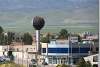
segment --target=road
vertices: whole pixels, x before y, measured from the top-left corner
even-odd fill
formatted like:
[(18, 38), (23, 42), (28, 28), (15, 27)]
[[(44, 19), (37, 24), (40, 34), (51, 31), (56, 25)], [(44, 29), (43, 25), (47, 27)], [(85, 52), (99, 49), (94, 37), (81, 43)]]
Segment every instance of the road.
[[(15, 61), (15, 63), (20, 64), (22, 64), (26, 66), (27, 67), (29, 67), (29, 63), (30, 65), (31, 63), (30, 59), (26, 60), (28, 59), (22, 59), (24, 60), (16, 58)], [(38, 62), (38, 67), (55, 67), (57, 66), (52, 64), (46, 65), (42, 65), (42, 64)], [(76, 67), (74, 64), (72, 67)]]
[(18, 64), (22, 64), (28, 67), (31, 62), (29, 60), (25, 59), (19, 59), (17, 58), (13, 61)]
[[(16, 58), (15, 59), (15, 63), (20, 64), (22, 64), (26, 66), (27, 67), (29, 67), (29, 64), (31, 64), (31, 61), (26, 59), (22, 59), (24, 60)], [(54, 65), (43, 65), (40, 63), (38, 63), (38, 67), (57, 67)]]

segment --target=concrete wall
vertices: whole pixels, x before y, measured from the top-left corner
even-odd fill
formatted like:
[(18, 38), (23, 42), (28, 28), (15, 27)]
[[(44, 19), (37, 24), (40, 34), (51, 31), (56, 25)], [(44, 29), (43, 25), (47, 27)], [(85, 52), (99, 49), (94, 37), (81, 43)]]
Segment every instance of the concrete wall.
[[(13, 52), (12, 54), (14, 55), (15, 59), (35, 59), (35, 54), (30, 54), (26, 52), (21, 53), (23, 52)], [(0, 52), (0, 56), (3, 56), (3, 52)], [(7, 56), (7, 52), (5, 52), (6, 57)]]

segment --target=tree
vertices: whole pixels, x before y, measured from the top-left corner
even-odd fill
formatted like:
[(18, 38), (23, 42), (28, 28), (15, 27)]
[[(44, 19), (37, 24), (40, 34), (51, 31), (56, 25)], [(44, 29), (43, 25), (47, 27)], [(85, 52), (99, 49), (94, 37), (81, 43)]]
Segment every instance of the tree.
[(16, 33), (10, 32), (6, 33), (9, 35), (7, 35), (8, 39), (7, 37), (8, 43), (9, 46), (12, 42), (14, 38), (14, 34)]
[(86, 67), (86, 63), (84, 59), (82, 58), (81, 58), (78, 63), (77, 67)]
[(47, 38), (49, 37), (42, 37), (40, 41), (43, 43), (49, 43), (51, 41)]
[(4, 31), (2, 27), (0, 25), (0, 34)]
[(61, 31), (59, 33), (59, 37), (57, 38), (66, 39), (68, 38), (68, 31), (65, 29), (61, 29)]
[(32, 37), (29, 33), (24, 33), (24, 35), (22, 37), (22, 41), (23, 41), (25, 45), (32, 45), (33, 38)]
[(82, 39), (79, 34), (78, 36), (77, 34), (78, 38), (78, 42), (81, 42), (82, 40)]
[(77, 66), (78, 67), (91, 67), (91, 64), (88, 60), (87, 62), (83, 59), (85, 58), (81, 58), (78, 63)]
[(43, 37), (43, 35), (40, 40), (42, 43), (49, 43), (51, 39), (52, 35), (49, 33), (47, 33), (46, 36)]
[(71, 67), (69, 65), (63, 64), (59, 64), (55, 67)]
[(5, 42), (4, 34), (0, 34), (0, 45), (3, 45)]
[(87, 61), (86, 63), (86, 67), (91, 67), (92, 66), (90, 62), (91, 61)]
[(8, 51), (8, 53), (7, 54), (10, 59), (11, 62), (12, 60), (13, 62), (14, 58), (12, 51)]
[(0, 45), (3, 44), (4, 37), (3, 34), (3, 29), (0, 25)]

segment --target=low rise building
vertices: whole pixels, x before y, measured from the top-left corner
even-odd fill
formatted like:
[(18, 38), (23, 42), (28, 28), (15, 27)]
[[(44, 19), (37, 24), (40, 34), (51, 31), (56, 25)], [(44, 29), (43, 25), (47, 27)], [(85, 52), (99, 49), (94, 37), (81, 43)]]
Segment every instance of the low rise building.
[(85, 57), (84, 58), (85, 61), (89, 61), (93, 66), (96, 65), (98, 65), (98, 54), (94, 54), (96, 55), (92, 55)]
[(68, 49), (66, 49), (70, 46), (66, 43), (67, 44), (62, 43), (54, 42), (56, 41), (52, 41), (49, 43), (42, 43), (42, 55), (46, 62), (50, 64), (56, 64), (67, 63), (68, 55), (70, 55), (66, 52), (68, 52)]
[(10, 45), (8, 45), (0, 46), (1, 50), (0, 48), (0, 56), (6, 55), (7, 57), (7, 54), (10, 50), (11, 52), (14, 56), (15, 58), (24, 59), (28, 59), (26, 58), (31, 59), (35, 59), (36, 57), (37, 49), (36, 48), (36, 44), (34, 43), (31, 45), (23, 45), (23, 44), (19, 42), (16, 42)]
[(89, 44), (85, 45), (79, 45), (78, 40), (78, 38), (76, 37), (71, 37), (67, 40), (61, 40), (63, 39), (59, 40), (51, 40), (50, 43), (42, 43), (42, 50), (41, 51), (42, 57), (45, 61), (46, 62), (50, 64), (60, 64), (64, 63), (67, 64), (74, 63), (81, 57), (87, 56), (90, 54), (88, 54), (90, 50), (90, 48)]

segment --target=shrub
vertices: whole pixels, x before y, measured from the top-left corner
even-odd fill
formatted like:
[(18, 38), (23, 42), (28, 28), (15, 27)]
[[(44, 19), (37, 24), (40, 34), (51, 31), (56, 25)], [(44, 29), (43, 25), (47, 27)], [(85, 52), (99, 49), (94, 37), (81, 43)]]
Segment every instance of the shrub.
[(87, 62), (82, 58), (81, 58), (78, 63), (77, 66), (78, 67), (91, 67), (91, 64), (88, 60)]
[(35, 65), (29, 65), (29, 67), (38, 67)]
[(69, 65), (63, 64), (59, 64), (55, 67), (71, 67)]

